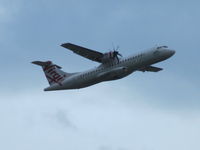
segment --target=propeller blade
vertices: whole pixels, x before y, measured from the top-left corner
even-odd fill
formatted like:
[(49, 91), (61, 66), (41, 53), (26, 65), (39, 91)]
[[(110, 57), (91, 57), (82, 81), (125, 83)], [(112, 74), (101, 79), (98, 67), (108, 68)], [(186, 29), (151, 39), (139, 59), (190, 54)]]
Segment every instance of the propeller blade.
[(118, 53), (119, 56), (122, 57), (122, 54)]

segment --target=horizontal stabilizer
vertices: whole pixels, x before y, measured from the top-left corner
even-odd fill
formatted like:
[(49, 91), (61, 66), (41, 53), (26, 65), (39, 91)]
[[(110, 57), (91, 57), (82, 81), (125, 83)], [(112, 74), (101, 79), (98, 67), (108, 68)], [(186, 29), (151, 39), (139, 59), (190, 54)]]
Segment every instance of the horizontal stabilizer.
[(31, 63), (41, 66), (45, 66), (49, 64), (47, 60), (47, 62), (38, 61), (34, 61)]
[[(32, 63), (36, 65), (43, 66), (41, 67), (52, 65), (52, 62), (50, 61), (43, 62), (41, 61), (33, 61)], [(54, 66), (55, 66), (59, 69), (63, 68), (59, 66), (54, 64)]]

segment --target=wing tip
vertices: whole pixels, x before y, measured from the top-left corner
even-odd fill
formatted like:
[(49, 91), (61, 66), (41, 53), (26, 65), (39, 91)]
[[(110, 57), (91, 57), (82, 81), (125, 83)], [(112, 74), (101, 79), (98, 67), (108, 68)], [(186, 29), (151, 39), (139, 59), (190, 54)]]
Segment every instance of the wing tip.
[(66, 48), (66, 46), (70, 43), (64, 43), (59, 46)]
[(67, 48), (71, 47), (69, 46), (72, 45), (72, 44), (68, 42), (69, 43), (63, 43), (59, 46), (66, 48)]

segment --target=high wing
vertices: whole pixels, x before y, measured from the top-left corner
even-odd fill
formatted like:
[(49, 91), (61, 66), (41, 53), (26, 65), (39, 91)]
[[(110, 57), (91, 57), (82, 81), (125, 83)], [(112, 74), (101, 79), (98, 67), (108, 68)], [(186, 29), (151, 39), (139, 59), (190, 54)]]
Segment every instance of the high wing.
[(79, 46), (74, 44), (69, 43), (65, 43), (61, 45), (61, 46), (70, 50), (79, 55), (89, 59), (93, 61), (95, 61), (101, 63), (102, 63), (102, 61), (103, 53), (98, 52), (90, 49)]
[(164, 69), (152, 66), (148, 66), (144, 67), (138, 70), (143, 72), (147, 71), (152, 72), (157, 72), (162, 70)]

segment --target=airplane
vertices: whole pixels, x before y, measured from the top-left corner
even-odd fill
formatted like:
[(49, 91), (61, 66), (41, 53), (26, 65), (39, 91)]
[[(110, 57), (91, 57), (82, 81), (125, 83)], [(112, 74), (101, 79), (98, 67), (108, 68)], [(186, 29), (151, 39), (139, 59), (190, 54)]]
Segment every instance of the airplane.
[(136, 71), (140, 71), (145, 72), (145, 71), (152, 72), (158, 72), (164, 69), (153, 66), (153, 64), (163, 61), (169, 58), (175, 54), (175, 50), (170, 49), (166, 46), (159, 46), (151, 48), (145, 52), (141, 52), (135, 55), (132, 55), (128, 57), (124, 57), (116, 50), (111, 51), (106, 53), (103, 53), (93, 50), (80, 46), (70, 43), (65, 43), (60, 46), (68, 49), (77, 54), (93, 61), (100, 63), (98, 67), (82, 72), (72, 73), (68, 73), (61, 70), (61, 67), (55, 64), (50, 61), (34, 61), (31, 63), (41, 66), (45, 74), (50, 86), (44, 89), (44, 91), (64, 90), (71, 89), (78, 89), (87, 87), (101, 82), (115, 80), (123, 78), (127, 76)]

